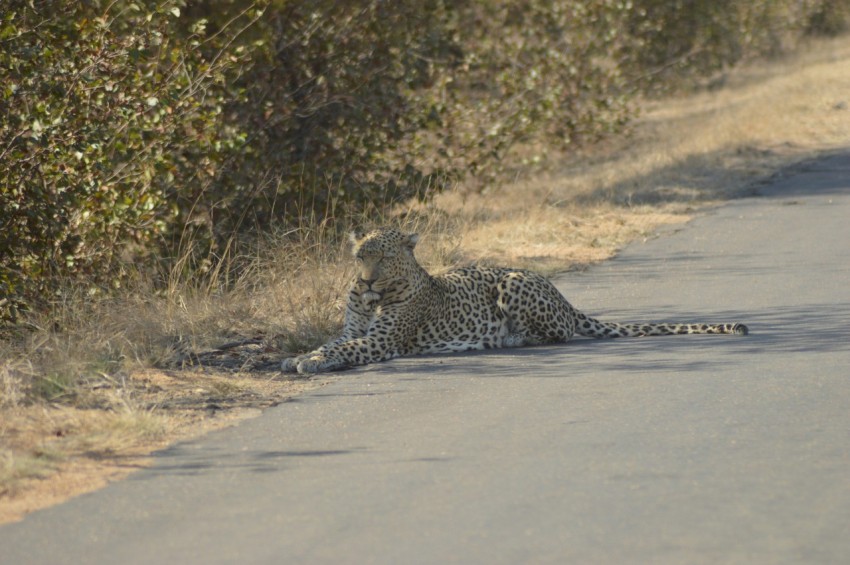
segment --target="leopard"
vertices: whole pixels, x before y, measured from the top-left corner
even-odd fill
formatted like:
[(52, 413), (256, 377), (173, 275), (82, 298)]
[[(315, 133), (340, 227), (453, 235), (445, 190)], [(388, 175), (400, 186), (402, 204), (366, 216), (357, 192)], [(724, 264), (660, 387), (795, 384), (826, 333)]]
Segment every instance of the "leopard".
[(280, 365), (283, 372), (307, 375), (350, 368), (407, 356), (564, 343), (576, 335), (597, 338), (641, 337), (681, 334), (749, 334), (748, 326), (741, 323), (623, 323), (600, 321), (576, 309), (547, 278), (531, 270), (480, 266), (459, 267), (437, 275), (430, 275), (415, 258), (414, 250), (420, 236), (394, 227), (380, 227), (359, 235), (351, 234), (352, 250), (357, 267), (349, 289), (342, 333), (339, 337), (308, 353), (284, 359)]

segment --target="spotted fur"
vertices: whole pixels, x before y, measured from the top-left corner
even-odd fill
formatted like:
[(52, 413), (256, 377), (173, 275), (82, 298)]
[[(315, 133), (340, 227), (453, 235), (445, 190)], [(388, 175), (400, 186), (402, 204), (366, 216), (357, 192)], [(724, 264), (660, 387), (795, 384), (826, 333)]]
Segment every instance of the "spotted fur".
[(359, 272), (350, 289), (343, 332), (339, 338), (307, 354), (282, 361), (283, 371), (309, 374), (377, 362), (402, 356), (566, 342), (575, 334), (597, 338), (631, 337), (679, 334), (748, 334), (747, 326), (739, 323), (715, 324), (623, 324), (599, 321), (576, 310), (548, 280), (533, 272), (518, 269), (473, 267), (457, 269), (438, 276), (430, 276), (416, 261), (413, 251), (418, 239), (417, 234), (407, 234), (393, 228), (382, 228), (370, 232), (360, 239), (352, 238)]

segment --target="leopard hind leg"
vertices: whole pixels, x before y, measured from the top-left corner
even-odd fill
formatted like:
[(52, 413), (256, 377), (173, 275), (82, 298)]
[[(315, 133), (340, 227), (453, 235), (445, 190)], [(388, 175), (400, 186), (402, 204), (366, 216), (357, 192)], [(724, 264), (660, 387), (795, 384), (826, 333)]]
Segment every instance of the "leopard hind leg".
[(537, 274), (523, 271), (511, 271), (497, 282), (497, 304), (509, 321), (509, 333), (503, 340), (502, 347), (514, 347), (562, 342), (568, 341), (575, 332), (575, 310), (553, 285)]

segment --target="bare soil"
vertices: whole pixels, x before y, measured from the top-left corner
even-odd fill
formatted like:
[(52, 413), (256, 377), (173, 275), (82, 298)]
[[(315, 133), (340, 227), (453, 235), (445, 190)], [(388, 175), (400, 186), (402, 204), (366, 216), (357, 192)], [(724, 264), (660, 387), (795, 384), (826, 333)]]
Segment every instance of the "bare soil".
[(244, 359), (256, 344), (196, 356), (197, 366), (176, 370), (140, 370), (127, 375), (120, 389), (109, 387), (88, 391), (87, 398), (79, 406), (53, 405), (20, 406), (5, 410), (0, 428), (0, 478), (0, 524), (19, 520), (28, 513), (100, 488), (150, 464), (152, 453), (178, 441), (190, 439), (259, 415), (264, 408), (279, 404), (304, 391), (320, 386), (317, 381), (289, 377), (271, 369), (278, 364), (267, 362), (249, 370), (228, 368), (229, 364), (245, 366)]

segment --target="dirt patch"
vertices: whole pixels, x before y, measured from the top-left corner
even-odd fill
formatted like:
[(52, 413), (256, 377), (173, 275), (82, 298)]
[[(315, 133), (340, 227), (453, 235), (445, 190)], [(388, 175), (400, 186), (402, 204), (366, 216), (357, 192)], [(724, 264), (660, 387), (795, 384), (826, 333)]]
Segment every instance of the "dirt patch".
[(17, 406), (0, 411), (0, 524), (20, 520), (28, 513), (103, 487), (151, 463), (151, 453), (179, 441), (193, 438), (259, 415), (263, 409), (280, 403), (307, 390), (320, 386), (318, 381), (288, 377), (275, 370), (251, 368), (244, 370), (245, 360), (254, 344), (194, 355), (195, 366), (178, 370), (140, 370), (124, 376), (116, 386), (97, 385), (88, 391), (84, 402), (74, 406), (52, 405)]

